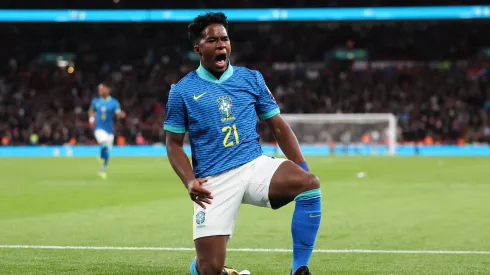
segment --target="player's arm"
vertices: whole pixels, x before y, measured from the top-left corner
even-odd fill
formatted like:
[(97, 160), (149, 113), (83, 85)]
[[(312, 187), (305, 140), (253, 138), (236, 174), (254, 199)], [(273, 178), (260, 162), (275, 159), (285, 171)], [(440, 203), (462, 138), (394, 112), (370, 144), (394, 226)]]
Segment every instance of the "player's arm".
[(181, 180), (188, 191), (191, 199), (201, 206), (202, 208), (206, 208), (204, 203), (210, 204), (212, 197), (209, 191), (200, 186), (208, 180), (200, 178), (196, 179), (190, 162), (183, 148), (185, 134), (187, 130), (186, 109), (184, 102), (179, 92), (172, 87), (169, 96), (167, 107), (167, 116), (164, 125), (164, 129), (166, 132), (166, 148), (169, 161), (173, 169)]
[(183, 148), (185, 134), (171, 132), (167, 130), (166, 137), (166, 147), (169, 160), (171, 165), (173, 169), (179, 177), (186, 187), (196, 179), (193, 172), (192, 167), (188, 158)]
[(126, 115), (124, 111), (121, 110), (120, 104), (117, 100), (116, 105), (115, 114), (118, 119), (122, 119), (125, 118)]
[(92, 127), (96, 126), (95, 125), (95, 114), (96, 116), (95, 109), (95, 102), (93, 99), (92, 101), (88, 111), (88, 119), (91, 126)]
[(279, 108), (273, 96), (267, 87), (261, 74), (257, 72), (256, 76), (258, 89), (258, 102), (256, 108), (260, 119), (266, 122), (268, 126), (271, 130), (279, 146), (287, 158), (300, 166), (307, 171), (309, 171), (308, 166), (300, 149), (299, 143), (294, 133), (285, 120), (281, 117)]
[(119, 112), (116, 112), (116, 116), (118, 119), (122, 119), (125, 118), (126, 115), (125, 112), (124, 112), (120, 110)]
[(166, 148), (169, 161), (173, 169), (179, 177), (188, 191), (190, 196), (193, 201), (204, 209), (206, 209), (205, 203), (210, 205), (213, 198), (210, 192), (202, 187), (202, 186), (208, 179), (195, 178), (190, 162), (183, 148), (185, 134), (175, 133), (167, 131), (166, 138)]
[(284, 153), (288, 159), (305, 168), (305, 160), (300, 148), (297, 138), (292, 130), (287, 123), (280, 114), (278, 114), (266, 120), (267, 124), (271, 130), (279, 146)]

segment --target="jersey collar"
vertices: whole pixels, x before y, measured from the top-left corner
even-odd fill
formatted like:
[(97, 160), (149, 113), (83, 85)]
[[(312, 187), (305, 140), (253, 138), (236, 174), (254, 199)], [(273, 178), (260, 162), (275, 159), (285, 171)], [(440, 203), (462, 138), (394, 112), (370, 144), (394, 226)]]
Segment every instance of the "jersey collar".
[(99, 97), (105, 102), (106, 102), (110, 101), (112, 97), (110, 96), (108, 96), (105, 100), (103, 97)]
[(212, 74), (208, 71), (200, 64), (200, 65), (196, 71), (197, 75), (202, 79), (213, 83), (218, 83), (218, 84), (223, 82), (230, 78), (233, 74), (233, 68), (229, 61), (228, 66), (228, 67), (225, 72), (221, 75), (222, 76), (218, 79)]

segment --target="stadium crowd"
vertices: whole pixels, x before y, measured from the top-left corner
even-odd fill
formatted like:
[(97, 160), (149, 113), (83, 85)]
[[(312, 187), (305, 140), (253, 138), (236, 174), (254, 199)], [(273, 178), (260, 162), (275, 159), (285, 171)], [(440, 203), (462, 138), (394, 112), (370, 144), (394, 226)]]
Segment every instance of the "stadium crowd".
[[(234, 23), (230, 28), (233, 64), (260, 70), (284, 113), (393, 113), (397, 115), (399, 142), (423, 141), (447, 143), (490, 142), (490, 88), (486, 62), (490, 37), (485, 35), (490, 23), (483, 21), (470, 21), (365, 23)], [(117, 144), (150, 144), (164, 141), (163, 121), (165, 117), (165, 106), (170, 86), (199, 65), (186, 36), (186, 24), (13, 24), (1, 23), (0, 31), (5, 40), (0, 46), (0, 137), (3, 145), (76, 143), (91, 144), (95, 142), (87, 120), (87, 109), (100, 81), (109, 79), (113, 86), (113, 95), (119, 99), (128, 116), (116, 125)], [(264, 127), (260, 127), (264, 142), (272, 138)], [(59, 56), (63, 56), (63, 61), (55, 60)]]

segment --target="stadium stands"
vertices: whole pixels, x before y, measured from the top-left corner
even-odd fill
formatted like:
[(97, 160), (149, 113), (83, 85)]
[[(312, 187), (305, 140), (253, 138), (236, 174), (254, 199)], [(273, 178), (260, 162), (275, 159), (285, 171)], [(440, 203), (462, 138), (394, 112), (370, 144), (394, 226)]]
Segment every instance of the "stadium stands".
[[(284, 113), (389, 112), (396, 114), (399, 121), (399, 137), (401, 142), (423, 141), (447, 143), (490, 142), (490, 90), (486, 63), (490, 38), (486, 33), (490, 24), (484, 21), (412, 21), (408, 22), (300, 23), (234, 23), (230, 30), (232, 40), (234, 64), (261, 70)], [(0, 46), (1, 75), (0, 82), (0, 136), (4, 145), (37, 144), (93, 144), (93, 135), (88, 125), (86, 112), (99, 80), (110, 79), (114, 85), (114, 93), (128, 114), (127, 118), (117, 126), (118, 144), (148, 144), (165, 141), (162, 126), (169, 86), (198, 65), (186, 35), (186, 24), (170, 24), (111, 23), (105, 24), (13, 24), (1, 23), (0, 32), (6, 38)], [(268, 141), (271, 135), (261, 128), (264, 140)], [(62, 62), (55, 60), (59, 56), (63, 56)]]

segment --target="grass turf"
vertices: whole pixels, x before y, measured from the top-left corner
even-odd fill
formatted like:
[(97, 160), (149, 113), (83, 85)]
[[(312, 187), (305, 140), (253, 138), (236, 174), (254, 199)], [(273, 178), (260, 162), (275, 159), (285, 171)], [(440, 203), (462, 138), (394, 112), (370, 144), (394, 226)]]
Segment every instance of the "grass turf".
[[(98, 163), (95, 158), (19, 158), (0, 159), (0, 245), (114, 246), (139, 247), (192, 248), (192, 206), (183, 187), (165, 158), (113, 158), (109, 166), (108, 179), (104, 181), (97, 177)], [(321, 178), (324, 197), (324, 214), (316, 249), (432, 250), (490, 251), (490, 183), (489, 176), (490, 158), (386, 157), (325, 157), (309, 159), (310, 168)], [(194, 255), (193, 251), (154, 251), (21, 249), (1, 248), (0, 253), (0, 274), (188, 274), (188, 267)], [(314, 253), (310, 267), (315, 274), (490, 274), (490, 254), (469, 254), (341, 253)], [(229, 243), (229, 248), (291, 248), (290, 222), (294, 204), (276, 211), (245, 205), (241, 208), (233, 240)], [(254, 274), (289, 274), (291, 253), (267, 252), (228, 252), (227, 264), (238, 269), (248, 269)], [(358, 178), (358, 172), (366, 172), (366, 177)]]

